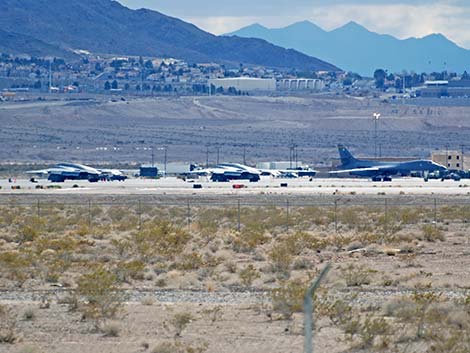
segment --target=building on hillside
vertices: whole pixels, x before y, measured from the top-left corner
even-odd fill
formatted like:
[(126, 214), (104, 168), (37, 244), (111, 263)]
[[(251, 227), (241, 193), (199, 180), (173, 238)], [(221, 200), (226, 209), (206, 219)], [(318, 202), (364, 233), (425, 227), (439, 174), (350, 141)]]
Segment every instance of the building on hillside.
[(453, 151), (449, 150), (445, 151), (440, 150), (438, 151), (432, 152), (431, 157), (432, 161), (443, 165), (449, 169), (454, 170), (466, 170), (464, 171), (470, 170), (470, 155), (468, 154), (462, 153), (462, 151)]
[(213, 85), (218, 89), (222, 88), (225, 92), (230, 88), (234, 88), (238, 91), (246, 92), (259, 91), (276, 91), (276, 80), (274, 79), (253, 78), (249, 77), (239, 77), (237, 78), (227, 78), (211, 79), (208, 81), (209, 85)]

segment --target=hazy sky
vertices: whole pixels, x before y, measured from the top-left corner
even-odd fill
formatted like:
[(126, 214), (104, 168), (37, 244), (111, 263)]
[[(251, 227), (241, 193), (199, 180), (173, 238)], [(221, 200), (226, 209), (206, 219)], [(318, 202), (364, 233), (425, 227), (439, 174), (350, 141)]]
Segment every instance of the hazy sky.
[(470, 49), (470, 0), (310, 0), (153, 0), (118, 0), (123, 4), (131, 8), (150, 8), (191, 22), (203, 29), (216, 34), (226, 33), (247, 25), (257, 22), (269, 27), (282, 27), (297, 21), (309, 20), (328, 30), (338, 27), (352, 20), (357, 22), (376, 32), (390, 34), (400, 38), (413, 37), (421, 37), (431, 33), (442, 33), (460, 45)]

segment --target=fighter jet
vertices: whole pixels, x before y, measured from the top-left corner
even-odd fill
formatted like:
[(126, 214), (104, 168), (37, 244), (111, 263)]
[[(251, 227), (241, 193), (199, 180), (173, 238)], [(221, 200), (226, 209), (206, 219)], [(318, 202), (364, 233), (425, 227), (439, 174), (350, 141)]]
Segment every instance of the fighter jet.
[(123, 173), (117, 170), (109, 169), (98, 169), (84, 165), (72, 163), (59, 163), (53, 167), (47, 169), (27, 171), (26, 173), (40, 176), (41, 177), (47, 177), (47, 179), (53, 182), (63, 182), (66, 180), (87, 180), (91, 182), (97, 182), (100, 180), (117, 180), (122, 181), (128, 178)]
[(330, 172), (332, 174), (347, 174), (357, 176), (370, 177), (374, 181), (391, 181), (392, 176), (408, 176), (412, 174), (419, 173), (423, 175), (434, 172), (442, 172), (447, 171), (447, 168), (430, 160), (415, 160), (403, 162), (388, 162), (365, 160), (356, 159), (345, 146), (339, 145), (338, 147), (341, 163), (339, 170)]

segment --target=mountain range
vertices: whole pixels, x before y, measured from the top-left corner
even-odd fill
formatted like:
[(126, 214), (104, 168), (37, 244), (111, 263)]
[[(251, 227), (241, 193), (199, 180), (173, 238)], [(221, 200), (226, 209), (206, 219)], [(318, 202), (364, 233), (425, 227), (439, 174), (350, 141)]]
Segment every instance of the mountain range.
[(249, 65), (257, 65), (285, 69), (338, 71), (336, 67), (328, 63), (291, 49), (286, 49), (269, 43), (261, 39), (249, 39), (237, 37), (216, 36), (204, 31), (189, 23), (146, 9), (132, 10), (113, 0), (0, 0), (0, 51), (8, 53), (22, 53), (42, 56), (49, 55), (70, 56), (73, 49), (87, 50), (99, 54), (106, 54), (171, 57), (185, 60), (190, 63), (213, 62), (237, 66), (241, 63)]
[(375, 69), (381, 68), (392, 72), (413, 71), (418, 73), (435, 71), (440, 72), (447, 70), (461, 73), (466, 70), (470, 72), (470, 51), (460, 47), (440, 34), (432, 34), (422, 38), (412, 38), (401, 40), (389, 35), (384, 35), (372, 32), (355, 22), (350, 22), (343, 26), (331, 31), (327, 31), (308, 21), (296, 23), (287, 27), (270, 29), (257, 23), (226, 35), (232, 37), (259, 38), (286, 48), (292, 48), (332, 63), (345, 70), (354, 72), (371, 77)]

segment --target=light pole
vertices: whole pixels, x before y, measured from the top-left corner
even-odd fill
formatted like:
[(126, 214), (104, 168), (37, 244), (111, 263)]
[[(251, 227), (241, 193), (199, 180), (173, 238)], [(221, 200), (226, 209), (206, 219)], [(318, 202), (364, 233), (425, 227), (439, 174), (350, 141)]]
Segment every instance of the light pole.
[(168, 150), (167, 146), (162, 147), (158, 148), (158, 150), (163, 150), (164, 152), (164, 177), (168, 176), (167, 175), (167, 148)]
[(465, 171), (464, 162), (464, 152), (465, 154), (464, 147), (465, 147), (462, 143), (461, 148), (461, 166), (462, 171)]
[(373, 113), (374, 124), (374, 128), (375, 134), (374, 133), (375, 145), (375, 158), (377, 158), (377, 127), (378, 121), (381, 115), (380, 113)]
[(246, 147), (244, 144), (243, 149), (243, 164), (246, 165)]

